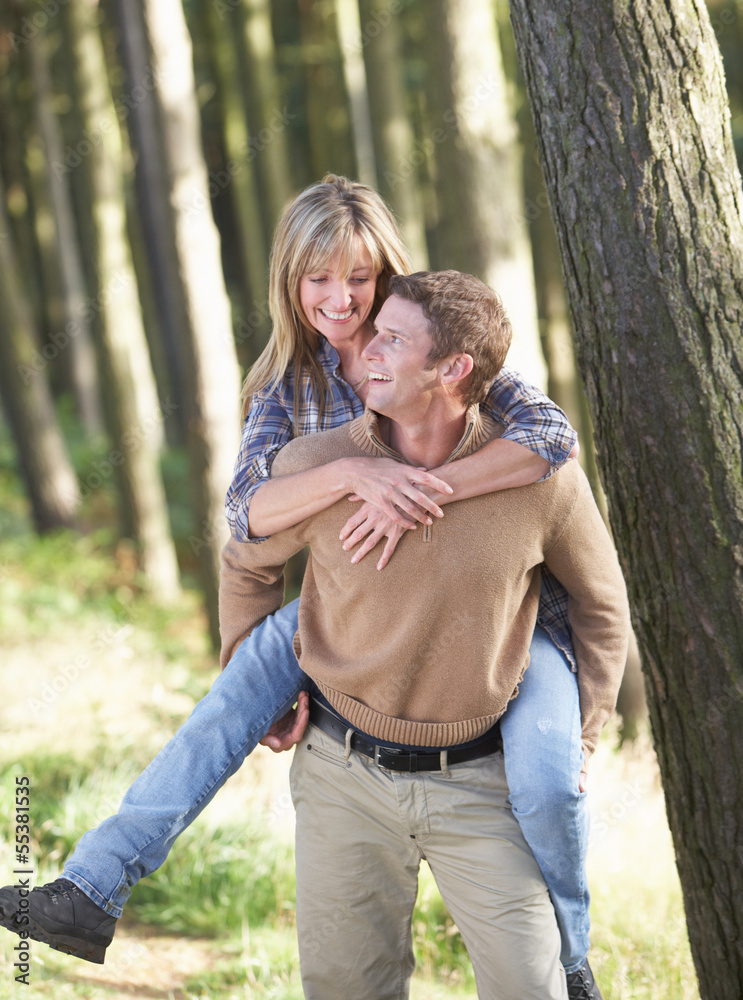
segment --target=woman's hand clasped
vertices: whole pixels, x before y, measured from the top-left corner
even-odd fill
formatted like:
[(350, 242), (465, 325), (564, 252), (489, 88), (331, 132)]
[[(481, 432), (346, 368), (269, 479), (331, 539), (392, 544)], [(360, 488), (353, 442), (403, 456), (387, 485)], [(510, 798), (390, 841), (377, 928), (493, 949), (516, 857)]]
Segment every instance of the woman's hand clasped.
[(431, 516), (440, 517), (444, 515), (438, 505), (424, 489), (431, 493), (450, 494), (454, 491), (447, 483), (423, 469), (416, 468), (387, 458), (356, 458), (343, 460), (346, 467), (346, 480), (351, 499), (362, 499), (385, 513), (390, 519), (404, 528), (409, 528), (416, 522), (431, 524)]
[(415, 529), (418, 523), (429, 525), (433, 523), (432, 518), (443, 517), (443, 512), (430, 494), (449, 494), (453, 492), (448, 484), (425, 470), (387, 459), (360, 459), (347, 460), (349, 464), (348, 481), (354, 492), (348, 497), (352, 502), (364, 501), (360, 509), (349, 518), (340, 535), (344, 550), (349, 552), (358, 546), (351, 559), (351, 563), (359, 563), (383, 538), (387, 540), (377, 566), (378, 571), (386, 566), (404, 532)]

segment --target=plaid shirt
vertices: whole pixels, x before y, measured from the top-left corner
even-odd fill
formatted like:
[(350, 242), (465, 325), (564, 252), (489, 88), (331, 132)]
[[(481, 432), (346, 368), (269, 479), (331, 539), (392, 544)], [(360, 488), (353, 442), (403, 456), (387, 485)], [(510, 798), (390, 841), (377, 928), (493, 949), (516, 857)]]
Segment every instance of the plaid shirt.
[[(254, 394), (243, 428), (241, 443), (232, 481), (226, 497), (226, 513), (231, 533), (237, 540), (258, 542), (264, 539), (249, 536), (248, 515), (250, 502), (255, 492), (270, 475), (272, 463), (278, 451), (295, 436), (333, 429), (363, 414), (364, 406), (341, 374), (338, 353), (321, 335), (318, 357), (328, 381), (324, 412), (320, 419), (317, 397), (307, 372), (303, 373), (301, 384), (297, 389), (292, 365), (275, 388)], [(482, 406), (498, 423), (505, 425), (504, 438), (515, 441), (540, 455), (550, 463), (550, 471), (542, 478), (547, 479), (564, 464), (577, 438), (563, 411), (544, 394), (524, 381), (511, 369), (503, 367)], [(543, 581), (538, 620), (576, 669), (567, 617), (567, 595), (560, 583), (543, 568)], [(298, 425), (293, 424), (294, 398), (297, 391), (301, 393)]]

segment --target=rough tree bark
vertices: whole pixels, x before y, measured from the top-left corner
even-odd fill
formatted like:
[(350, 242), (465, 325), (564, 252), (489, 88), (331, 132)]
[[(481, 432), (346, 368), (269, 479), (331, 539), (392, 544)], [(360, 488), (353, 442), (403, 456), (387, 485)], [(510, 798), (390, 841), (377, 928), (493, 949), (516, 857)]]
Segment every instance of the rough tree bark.
[[(595, 452), (593, 426), (588, 403), (578, 372), (565, 292), (562, 280), (560, 258), (542, 172), (537, 157), (532, 122), (521, 122), (525, 143), (524, 172), (527, 210), (534, 264), (541, 342), (549, 373), (547, 387), (548, 395), (564, 409), (573, 426), (578, 430), (581, 447), (579, 460), (587, 476), (604, 520), (609, 521), (606, 500), (601, 484)], [(642, 725), (647, 725), (648, 718), (642, 671), (636, 642), (633, 635), (617, 701), (617, 712), (621, 718), (619, 738), (622, 743), (636, 739)]]
[(645, 671), (651, 719), (686, 906), (690, 940), (703, 998), (738, 1000), (743, 992), (743, 615), (743, 196), (733, 149), (721, 59), (705, 7), (696, 0), (510, 0), (521, 65), (527, 82), (559, 242), (581, 369), (594, 417), (600, 462), (614, 534), (626, 574)]

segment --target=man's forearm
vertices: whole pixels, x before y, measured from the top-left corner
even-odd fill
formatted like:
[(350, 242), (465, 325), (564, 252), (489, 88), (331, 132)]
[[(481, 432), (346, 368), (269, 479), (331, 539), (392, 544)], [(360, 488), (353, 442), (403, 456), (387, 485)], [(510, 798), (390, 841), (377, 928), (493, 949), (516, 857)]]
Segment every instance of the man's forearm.
[(594, 751), (601, 731), (614, 708), (626, 660), (630, 625), (626, 589), (613, 544), (592, 497), (588, 485), (584, 480), (582, 491), (558, 540), (545, 559), (546, 565), (568, 591), (568, 614), (577, 666), (584, 748), (587, 756)]

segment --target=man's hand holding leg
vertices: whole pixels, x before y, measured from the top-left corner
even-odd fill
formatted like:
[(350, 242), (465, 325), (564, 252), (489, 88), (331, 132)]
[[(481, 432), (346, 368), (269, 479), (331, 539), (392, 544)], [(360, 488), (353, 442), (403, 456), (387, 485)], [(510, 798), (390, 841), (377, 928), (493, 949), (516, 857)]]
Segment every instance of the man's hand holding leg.
[(260, 740), (260, 744), (268, 747), (276, 753), (289, 750), (301, 740), (309, 720), (309, 697), (306, 691), (300, 691), (297, 705), (271, 727), (265, 737)]

